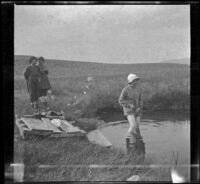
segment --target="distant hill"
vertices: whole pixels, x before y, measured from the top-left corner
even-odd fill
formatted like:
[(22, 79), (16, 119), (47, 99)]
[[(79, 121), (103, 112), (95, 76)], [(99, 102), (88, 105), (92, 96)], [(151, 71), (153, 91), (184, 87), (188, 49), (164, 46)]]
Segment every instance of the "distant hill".
[(163, 61), (160, 63), (172, 63), (181, 64), (185, 64), (190, 65), (190, 58), (181, 58), (183, 59), (179, 59), (169, 60)]
[[(134, 65), (132, 64), (111, 64), (101, 63), (93, 62), (81, 61), (77, 61), (63, 60), (47, 59), (49, 61), (55, 61), (53, 62), (57, 61), (62, 62), (74, 63), (77, 62), (75, 63), (90, 64), (96, 64), (100, 65), (98, 64), (103, 65), (101, 64), (105, 65), (103, 64), (110, 65)], [(170, 60), (161, 61), (160, 63), (166, 63), (181, 64), (185, 64), (190, 65), (190, 58), (184, 58), (180, 59), (176, 59)], [(15, 61), (27, 61), (28, 64), (28, 61), (31, 56), (19, 55), (15, 55)], [(141, 63), (142, 64), (148, 64), (146, 63)], [(140, 64), (140, 63), (136, 63), (136, 64)], [(153, 64), (155, 63), (150, 63)]]
[[(49, 73), (50, 71), (49, 77), (54, 78), (62, 79), (62, 77), (64, 81), (67, 76), (67, 78), (76, 77), (82, 77), (81, 78), (89, 75), (92, 76), (100, 76), (104, 77), (106, 76), (110, 77), (117, 76), (126, 76), (130, 73), (135, 73), (141, 76), (146, 76), (147, 80), (150, 76), (162, 76), (167, 73), (172, 76), (172, 72), (175, 76), (175, 74), (180, 73), (185, 75), (185, 73), (189, 73), (189, 66), (175, 63), (157, 63), (123, 64), (115, 64), (95, 63), (78, 61), (60, 60), (47, 59), (46, 62), (47, 67), (49, 68)], [(23, 72), (26, 67), (28, 63), (30, 56), (15, 55), (14, 68), (14, 76), (17, 77), (23, 77)]]

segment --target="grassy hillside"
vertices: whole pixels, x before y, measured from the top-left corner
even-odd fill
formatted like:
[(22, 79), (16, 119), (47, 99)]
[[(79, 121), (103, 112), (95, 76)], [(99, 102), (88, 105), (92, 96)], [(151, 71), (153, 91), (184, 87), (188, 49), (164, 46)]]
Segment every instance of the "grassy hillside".
[[(190, 88), (190, 78), (189, 67), (185, 65), (160, 63), (152, 64), (129, 64), (125, 65), (115, 64), (107, 64), (65, 61), (48, 60), (46, 63), (49, 69), (49, 76), (55, 98), (50, 104), (52, 110), (58, 111), (63, 110), (68, 119), (76, 120), (77, 125), (87, 131), (95, 129), (99, 121), (91, 118), (96, 118), (96, 113), (104, 109), (119, 110), (122, 114), (122, 110), (118, 103), (118, 98), (122, 89), (127, 83), (126, 78), (129, 73), (135, 73), (141, 77), (141, 86), (143, 90), (144, 104), (146, 109), (154, 111), (158, 110), (173, 111), (178, 111), (189, 110)], [(155, 162), (149, 159), (148, 155), (144, 162), (144, 167), (138, 168), (130, 168), (125, 166), (137, 164), (139, 157), (132, 155), (128, 155), (120, 150), (104, 148), (90, 144), (86, 139), (70, 140), (54, 140), (35, 138), (28, 140), (20, 140), (18, 131), (15, 126), (15, 131), (14, 154), (16, 163), (24, 162), (25, 166), (25, 181), (124, 181), (129, 177), (133, 175), (139, 175), (142, 181), (171, 181), (170, 170), (167, 168), (155, 168), (145, 167), (145, 165), (155, 164)], [(25, 68), (29, 57), (21, 56), (15, 56), (15, 65), (14, 81), (15, 89), (14, 93), (15, 101), (15, 113), (19, 115), (32, 113), (33, 111), (30, 106), (29, 99), (23, 74)], [(86, 95), (83, 95), (84, 87), (87, 83), (86, 78), (93, 75), (94, 81), (91, 88)], [(80, 105), (72, 107), (66, 105), (74, 100), (74, 95), (81, 101)], [(108, 166), (117, 166), (112, 168), (88, 168), (92, 164), (102, 164)], [(51, 168), (39, 166), (52, 165), (57, 167)]]
[(161, 62), (164, 63), (172, 63), (181, 64), (185, 64), (190, 65), (190, 59), (188, 58), (184, 58), (180, 59), (168, 60)]
[[(57, 108), (66, 111), (72, 111), (73, 108), (69, 108), (65, 105), (74, 100), (74, 95), (81, 99), (82, 102), (80, 107), (78, 107), (81, 112), (81, 116), (86, 117), (95, 116), (95, 113), (104, 109), (111, 109), (122, 110), (118, 103), (118, 98), (122, 89), (127, 83), (126, 78), (129, 73), (135, 73), (141, 77), (141, 86), (143, 90), (144, 105), (147, 110), (151, 110), (178, 111), (189, 110), (190, 86), (190, 71), (188, 65), (162, 63), (140, 64), (105, 64), (99, 63), (79, 62), (69, 61), (47, 60), (46, 63), (49, 69), (49, 76), (56, 99), (51, 108)], [(15, 56), (15, 100), (18, 107), (24, 103), (29, 103), (27, 94), (26, 85), (23, 76), (23, 72), (29, 57), (19, 56)], [(89, 76), (93, 76), (95, 81), (92, 85), (92, 88), (87, 95), (82, 96), (84, 87), (87, 83), (86, 78)], [(28, 108), (15, 108), (16, 112), (21, 113), (22, 111), (26, 112)]]
[[(49, 68), (51, 73), (50, 78), (55, 78), (76, 77), (74, 78), (91, 75), (96, 76), (102, 76), (125, 75), (129, 73), (133, 72), (140, 74), (143, 78), (147, 78), (151, 76), (161, 77), (165, 74), (171, 74), (173, 69), (173, 73), (181, 72), (183, 74), (182, 72), (187, 71), (187, 75), (189, 71), (189, 67), (186, 65), (175, 64), (169, 63), (171, 64), (165, 63), (155, 63), (133, 64), (113, 64), (95, 63), (74, 61), (52, 60), (46, 60), (46, 64), (47, 64)], [(30, 58), (27, 56), (15, 56), (15, 75), (17, 76), (21, 76), (28, 60)]]

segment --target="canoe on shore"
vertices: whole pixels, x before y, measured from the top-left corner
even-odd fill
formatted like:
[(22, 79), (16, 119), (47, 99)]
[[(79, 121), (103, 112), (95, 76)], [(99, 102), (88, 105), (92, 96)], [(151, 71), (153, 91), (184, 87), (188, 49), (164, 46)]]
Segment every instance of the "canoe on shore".
[(33, 118), (27, 118), (23, 117), (21, 118), (16, 118), (16, 120), (15, 122), (18, 129), (23, 139), (27, 139), (28, 137), (32, 135), (37, 136), (46, 136), (59, 138), (78, 136), (86, 136), (86, 132), (78, 127), (76, 127), (70, 124), (71, 123), (65, 120), (60, 120), (60, 126), (55, 126), (50, 119), (46, 118), (37, 119)]

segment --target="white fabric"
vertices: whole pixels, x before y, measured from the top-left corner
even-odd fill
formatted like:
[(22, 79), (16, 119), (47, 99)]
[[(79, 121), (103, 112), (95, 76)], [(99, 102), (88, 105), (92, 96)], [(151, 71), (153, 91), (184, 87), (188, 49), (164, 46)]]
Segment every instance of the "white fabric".
[(139, 79), (139, 77), (137, 75), (133, 74), (129, 74), (127, 78), (128, 82), (129, 83), (133, 82), (135, 79)]
[(55, 125), (56, 127), (60, 127), (61, 125), (61, 120), (59, 119), (54, 119), (50, 121), (52, 122), (51, 123)]
[(136, 121), (135, 116), (131, 114), (132, 115), (128, 115), (127, 118), (130, 126), (128, 130), (128, 133), (135, 133), (136, 131), (136, 127), (137, 129), (138, 125)]

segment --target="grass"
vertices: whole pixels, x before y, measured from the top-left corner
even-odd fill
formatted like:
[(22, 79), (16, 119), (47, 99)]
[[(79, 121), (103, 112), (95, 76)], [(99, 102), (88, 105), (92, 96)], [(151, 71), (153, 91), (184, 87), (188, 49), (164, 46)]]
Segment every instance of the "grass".
[[(109, 109), (122, 110), (118, 103), (118, 99), (122, 89), (126, 85), (124, 81), (120, 83), (119, 79), (115, 76), (108, 79), (95, 78), (95, 82), (92, 89), (85, 94), (87, 95), (83, 95), (84, 87), (87, 83), (85, 80), (67, 79), (64, 80), (50, 79), (53, 87), (53, 93), (56, 98), (52, 104), (52, 108), (62, 109), (66, 112), (69, 111), (73, 107), (68, 107), (67, 104), (75, 101), (74, 96), (80, 99), (81, 105), (76, 107), (82, 112), (81, 117), (95, 117), (97, 112), (105, 109)], [(183, 111), (189, 111), (190, 96), (189, 87), (189, 83), (184, 85), (180, 82), (184, 79), (180, 79), (180, 81), (171, 81), (171, 82), (160, 79), (162, 81), (158, 83), (154, 81), (150, 82), (145, 81), (141, 81), (141, 85), (143, 92), (143, 97), (145, 108), (148, 110), (155, 111), (159, 110), (168, 111), (178, 112)], [(15, 94), (16, 100), (25, 102), (27, 103), (28, 99), (25, 82), (23, 79), (15, 80)], [(20, 113), (21, 111), (17, 112)], [(123, 77), (126, 78), (126, 76)]]
[[(161, 172), (157, 169), (147, 168), (145, 166), (140, 168), (130, 168), (125, 166), (130, 165), (138, 164), (138, 157), (131, 155), (128, 156), (124, 151), (116, 149), (104, 148), (99, 146), (91, 144), (86, 139), (82, 139), (78, 138), (51, 140), (49, 139), (33, 138), (27, 141), (15, 142), (15, 154), (16, 158), (15, 162), (19, 162), (19, 154), (23, 158), (23, 162), (25, 165), (25, 181), (125, 181), (129, 177), (133, 175), (139, 175), (141, 178), (141, 180), (156, 181), (155, 180), (170, 180), (170, 176), (168, 171), (166, 169), (155, 178), (155, 174)], [(112, 166), (114, 167), (96, 168), (89, 168), (89, 165), (101, 165)], [(151, 164), (151, 160), (146, 159), (143, 163), (144, 165)], [(41, 167), (41, 165), (46, 166), (54, 166), (52, 167)]]
[[(49, 60), (47, 64), (50, 71), (50, 80), (55, 98), (50, 104), (51, 110), (60, 111), (64, 111), (66, 119), (76, 121), (76, 125), (87, 131), (95, 129), (103, 122), (96, 118), (97, 113), (105, 109), (123, 111), (118, 103), (118, 98), (122, 89), (126, 84), (126, 78), (129, 73), (135, 73), (142, 77), (141, 82), (143, 93), (145, 109), (154, 111), (158, 110), (171, 111), (189, 111), (190, 90), (189, 69), (188, 65), (168, 64), (161, 63), (157, 64), (142, 64), (122, 65), (74, 62), (68, 61), (57, 61)], [(138, 157), (133, 155), (129, 156), (121, 150), (104, 148), (91, 144), (85, 139), (53, 139), (55, 140), (36, 138), (25, 141), (16, 139), (14, 143), (14, 150), (15, 162), (24, 162), (26, 167), (25, 172), (25, 181), (68, 181), (124, 181), (129, 177), (135, 174), (139, 175), (143, 181), (170, 181), (170, 173), (168, 169), (138, 168), (129, 168), (125, 167), (128, 163), (132, 165), (136, 164)], [(14, 112), (20, 116), (33, 113), (29, 103), (29, 98), (27, 93), (26, 84), (23, 78), (23, 72), (28, 58), (24, 57), (15, 57), (15, 61), (14, 100), (15, 103)], [(90, 89), (86, 95), (82, 95), (85, 89), (84, 87), (87, 83), (86, 79), (89, 75), (95, 78)], [(117, 168), (87, 168), (92, 164), (120, 165), (123, 167)], [(74, 95), (82, 102), (76, 106), (68, 106), (67, 104), (74, 102)], [(59, 167), (53, 168), (40, 168), (39, 165), (53, 165)], [(150, 164), (154, 162), (146, 158), (143, 164)], [(19, 133), (15, 126), (15, 137), (19, 137)], [(80, 167), (66, 167), (71, 165), (72, 166), (80, 165)]]
[[(141, 83), (140, 85), (142, 89), (144, 103), (146, 110), (156, 111), (160, 110), (177, 112), (190, 110), (189, 103), (190, 105), (190, 73), (188, 65), (159, 63), (151, 64), (129, 64), (125, 65), (115, 64), (109, 64), (89, 63), (66, 61), (57, 61), (49, 60), (47, 64), (50, 71), (49, 75), (54, 95), (55, 95), (56, 99), (52, 104), (52, 108), (64, 109), (66, 113), (72, 109), (65, 105), (74, 101), (74, 96), (80, 99), (82, 105), (75, 107), (81, 112), (78, 116), (86, 118), (96, 117), (96, 113), (105, 109), (109, 109), (122, 110), (118, 103), (118, 99), (122, 89), (127, 83), (126, 78), (129, 73), (135, 73), (141, 77)], [(22, 94), (26, 96), (27, 92), (26, 88), (26, 84), (23, 78), (23, 71), (26, 65), (26, 60), (21, 58), (15, 57), (15, 96), (21, 101), (25, 102), (26, 98), (19, 97)], [(82, 95), (87, 83), (86, 78), (89, 76), (94, 77), (94, 81), (91, 86), (91, 90), (88, 91), (86, 95)]]

